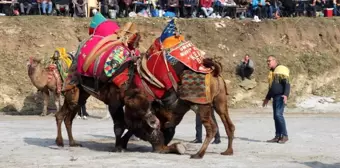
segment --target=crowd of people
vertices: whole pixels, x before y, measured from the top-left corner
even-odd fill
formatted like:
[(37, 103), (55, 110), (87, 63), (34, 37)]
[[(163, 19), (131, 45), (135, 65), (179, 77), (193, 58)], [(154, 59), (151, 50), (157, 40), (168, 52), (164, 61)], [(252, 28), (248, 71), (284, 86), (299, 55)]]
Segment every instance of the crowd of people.
[[(145, 17), (176, 17), (191, 18), (195, 17), (214, 18), (252, 18), (256, 21), (260, 21), (262, 19), (276, 19), (285, 16), (301, 16), (301, 15), (314, 17), (324, 15), (324, 11), (330, 9), (332, 13), (335, 16), (339, 15), (340, 4), (340, 0), (255, 0), (139, 0), (137, 1), (129, 0), (47, 0), (14, 0), (11, 9), (14, 15), (28, 15), (33, 14), (56, 15), (72, 16), (85, 17), (86, 4), (90, 1), (95, 1), (94, 4), (99, 4), (96, 10), (98, 10), (105, 16), (113, 19), (119, 17), (134, 17), (138, 15)], [(5, 4), (1, 4), (0, 9), (4, 7)]]

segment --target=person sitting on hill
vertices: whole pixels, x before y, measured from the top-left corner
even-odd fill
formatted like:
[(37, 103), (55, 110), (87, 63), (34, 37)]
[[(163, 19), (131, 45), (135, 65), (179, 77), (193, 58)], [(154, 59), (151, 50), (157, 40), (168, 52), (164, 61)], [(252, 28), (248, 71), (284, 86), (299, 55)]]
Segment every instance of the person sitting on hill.
[(245, 78), (251, 79), (250, 78), (250, 77), (254, 71), (254, 63), (250, 58), (248, 54), (246, 54), (244, 58), (242, 60), (239, 66), (239, 74), (241, 77), (243, 81), (244, 79)]

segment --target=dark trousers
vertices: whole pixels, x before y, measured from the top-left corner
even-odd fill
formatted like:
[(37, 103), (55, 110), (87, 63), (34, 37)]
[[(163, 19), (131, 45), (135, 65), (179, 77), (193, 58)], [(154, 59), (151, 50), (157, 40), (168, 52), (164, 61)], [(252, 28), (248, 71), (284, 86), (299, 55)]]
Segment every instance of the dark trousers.
[(275, 135), (278, 137), (284, 136), (288, 136), (286, 126), (285, 120), (283, 115), (284, 111), (285, 103), (284, 105), (283, 97), (280, 95), (273, 97), (273, 114), (275, 126)]
[(241, 75), (243, 81), (244, 78), (248, 78), (248, 80), (254, 71), (254, 69), (253, 68), (249, 68), (243, 65), (240, 67), (240, 77)]
[[(196, 139), (198, 140), (202, 140), (202, 125), (201, 120), (199, 114), (196, 114), (196, 127), (195, 125), (196, 133)], [(212, 113), (213, 122), (214, 121), (217, 127), (217, 132), (215, 136), (215, 140), (219, 140), (220, 138), (220, 136), (217, 122), (216, 121), (215, 115), (214, 114), (214, 110)]]
[(78, 112), (78, 115), (81, 116), (89, 116), (89, 115), (86, 111), (86, 106), (84, 105), (82, 106), (81, 107), (81, 111)]

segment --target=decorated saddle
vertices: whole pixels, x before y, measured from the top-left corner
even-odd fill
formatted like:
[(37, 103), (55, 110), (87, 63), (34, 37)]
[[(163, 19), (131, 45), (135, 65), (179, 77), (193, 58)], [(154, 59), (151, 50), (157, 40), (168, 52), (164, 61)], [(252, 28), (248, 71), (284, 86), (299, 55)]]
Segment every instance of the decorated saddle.
[(106, 77), (111, 77), (116, 71), (123, 63), (131, 60), (133, 56), (139, 56), (139, 50), (131, 50), (128, 44), (136, 31), (136, 27), (132, 22), (128, 23), (121, 29), (117, 26), (115, 22), (111, 21), (105, 21), (98, 25), (94, 32), (87, 41), (84, 42), (78, 52), (77, 59), (77, 72), (84, 76), (98, 78), (104, 73)]

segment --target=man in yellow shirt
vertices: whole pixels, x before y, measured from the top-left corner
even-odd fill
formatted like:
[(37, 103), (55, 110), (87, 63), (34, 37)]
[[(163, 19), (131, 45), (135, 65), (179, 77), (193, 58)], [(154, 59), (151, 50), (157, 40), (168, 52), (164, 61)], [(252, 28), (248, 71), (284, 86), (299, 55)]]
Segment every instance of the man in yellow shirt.
[(266, 141), (269, 142), (273, 142), (282, 143), (282, 144), (288, 141), (288, 136), (286, 127), (286, 123), (283, 115), (284, 111), (284, 108), (290, 93), (289, 73), (289, 69), (287, 67), (278, 64), (276, 58), (273, 56), (269, 56), (267, 60), (267, 64), (270, 69), (269, 76), (268, 74), (269, 89), (265, 99), (264, 99), (263, 103), (263, 107), (265, 107), (270, 99), (273, 98), (273, 111), (276, 133), (275, 131), (275, 136), (273, 139)]

